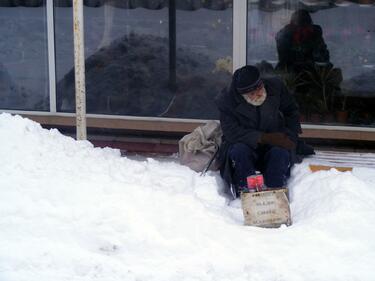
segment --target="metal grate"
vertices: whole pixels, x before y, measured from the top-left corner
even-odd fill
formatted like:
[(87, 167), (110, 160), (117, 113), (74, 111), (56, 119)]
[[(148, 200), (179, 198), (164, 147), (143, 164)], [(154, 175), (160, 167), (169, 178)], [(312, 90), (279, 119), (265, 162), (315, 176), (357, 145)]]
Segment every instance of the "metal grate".
[(309, 164), (322, 165), (341, 167), (360, 167), (375, 168), (375, 153), (348, 152), (338, 151), (321, 151), (317, 150), (315, 155), (307, 157), (305, 161), (309, 163)]

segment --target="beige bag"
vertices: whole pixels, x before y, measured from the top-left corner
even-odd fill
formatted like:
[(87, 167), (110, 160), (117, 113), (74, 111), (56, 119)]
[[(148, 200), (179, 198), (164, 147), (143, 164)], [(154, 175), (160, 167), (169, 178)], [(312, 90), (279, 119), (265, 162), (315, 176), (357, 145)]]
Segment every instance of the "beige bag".
[[(215, 155), (221, 143), (221, 139), (222, 133), (219, 121), (208, 121), (205, 125), (197, 127), (193, 132), (189, 134), (184, 136), (179, 142), (179, 151), (180, 163), (189, 167), (195, 171), (200, 172), (204, 171), (209, 164), (212, 159)], [(210, 170), (215, 170), (219, 167), (215, 158), (210, 166)]]

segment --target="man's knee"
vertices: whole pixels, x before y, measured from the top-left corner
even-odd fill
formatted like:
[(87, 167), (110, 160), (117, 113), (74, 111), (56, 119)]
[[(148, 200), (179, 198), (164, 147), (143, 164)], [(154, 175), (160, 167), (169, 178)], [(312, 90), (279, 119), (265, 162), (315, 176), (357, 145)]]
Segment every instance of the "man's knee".
[(268, 187), (272, 188), (285, 186), (286, 180), (289, 176), (290, 168), (290, 159), (291, 159), (289, 151), (283, 148), (277, 147), (273, 147), (268, 151), (267, 160), (267, 164), (265, 172), (265, 182)]
[(268, 157), (270, 161), (283, 162), (290, 162), (290, 158), (291, 158), (289, 150), (279, 147), (275, 147), (277, 146), (273, 147), (268, 151)]
[(228, 155), (231, 161), (231, 167), (233, 172), (232, 179), (233, 183), (236, 187), (237, 190), (247, 185), (246, 180), (247, 176), (255, 173), (255, 161), (254, 150), (248, 146), (241, 143), (237, 143), (232, 145), (228, 152)]
[(229, 155), (230, 159), (234, 160), (247, 159), (250, 157), (253, 158), (254, 152), (255, 151), (248, 146), (248, 145), (241, 143), (235, 143), (237, 144), (233, 144), (229, 151)]

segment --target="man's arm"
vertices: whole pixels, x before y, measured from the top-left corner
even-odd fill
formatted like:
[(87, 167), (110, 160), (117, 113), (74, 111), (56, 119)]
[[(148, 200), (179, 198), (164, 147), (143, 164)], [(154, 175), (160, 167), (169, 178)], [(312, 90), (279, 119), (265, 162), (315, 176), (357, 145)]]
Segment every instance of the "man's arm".
[(231, 143), (242, 143), (246, 144), (252, 148), (256, 149), (258, 143), (261, 136), (261, 132), (256, 130), (245, 128), (241, 126), (233, 114), (228, 110), (220, 110), (220, 121), (222, 130), (226, 140)]

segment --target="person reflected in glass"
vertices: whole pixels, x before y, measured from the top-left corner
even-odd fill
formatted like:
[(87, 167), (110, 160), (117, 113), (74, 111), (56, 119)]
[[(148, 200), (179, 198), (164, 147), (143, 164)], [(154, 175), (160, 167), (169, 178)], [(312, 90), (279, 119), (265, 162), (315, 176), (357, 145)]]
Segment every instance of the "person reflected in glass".
[(277, 69), (297, 72), (313, 65), (313, 64), (324, 65), (329, 65), (330, 55), (324, 40), (322, 29), (319, 25), (313, 24), (312, 18), (307, 10), (300, 9), (294, 12), (291, 17), (290, 23), (281, 29), (276, 35), (277, 50), (279, 61), (277, 67)]
[[(339, 101), (335, 98), (340, 95), (341, 90), (340, 85), (343, 79), (341, 70), (334, 67), (330, 60), (330, 53), (324, 40), (322, 28), (318, 25), (313, 23), (311, 16), (307, 10), (301, 9), (294, 12), (291, 17), (290, 23), (281, 29), (276, 35), (277, 50), (279, 61), (276, 68), (280, 74), (287, 75), (289, 82), (292, 81), (289, 86), (294, 93), (300, 107), (302, 113), (308, 116), (317, 115), (316, 120), (309, 120), (315, 122), (320, 122), (321, 115), (328, 116), (328, 113), (333, 111)], [(334, 119), (330, 116), (329, 119)]]

